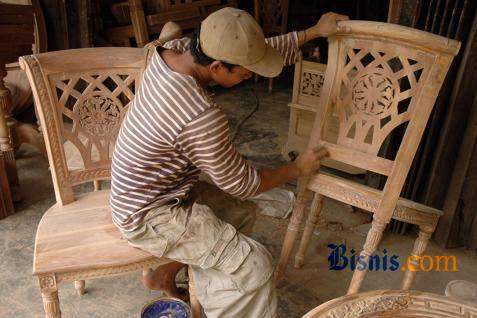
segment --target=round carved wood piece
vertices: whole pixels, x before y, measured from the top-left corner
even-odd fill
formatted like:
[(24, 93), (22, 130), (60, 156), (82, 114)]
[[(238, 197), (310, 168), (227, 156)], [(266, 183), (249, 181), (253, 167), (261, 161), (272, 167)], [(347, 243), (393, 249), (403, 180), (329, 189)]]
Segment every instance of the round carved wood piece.
[(388, 116), (396, 94), (397, 83), (393, 83), (392, 79), (377, 70), (373, 72), (364, 74), (354, 79), (352, 86), (352, 90), (351, 94), (354, 110), (368, 116), (376, 116), (383, 117)]
[(366, 317), (387, 318), (423, 317), (436, 318), (447, 318), (472, 317), (477, 316), (477, 306), (473, 304), (460, 301), (440, 295), (415, 291), (387, 290), (380, 290), (349, 295), (331, 300), (317, 307), (303, 316), (303, 318), (362, 318)]

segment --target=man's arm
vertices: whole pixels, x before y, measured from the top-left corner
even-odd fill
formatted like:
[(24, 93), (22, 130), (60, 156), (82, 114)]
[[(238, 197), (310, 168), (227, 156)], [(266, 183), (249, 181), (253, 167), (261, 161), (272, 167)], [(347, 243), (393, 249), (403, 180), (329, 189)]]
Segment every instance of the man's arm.
[(286, 34), (265, 39), (266, 43), (276, 49), (282, 56), (284, 65), (293, 65), (298, 60), (299, 47), (305, 43), (319, 37), (326, 37), (334, 34), (337, 30), (337, 22), (343, 20), (348, 20), (347, 16), (337, 14), (331, 12), (323, 15), (320, 19), (314, 26), (302, 31), (292, 32)]

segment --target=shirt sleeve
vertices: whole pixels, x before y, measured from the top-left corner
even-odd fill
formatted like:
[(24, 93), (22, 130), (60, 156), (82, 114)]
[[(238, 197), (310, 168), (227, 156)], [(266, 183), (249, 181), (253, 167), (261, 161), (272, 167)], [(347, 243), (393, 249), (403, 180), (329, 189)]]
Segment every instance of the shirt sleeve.
[(231, 141), (228, 120), (219, 108), (213, 107), (205, 112), (188, 124), (186, 126), (176, 139), (176, 143), (192, 163), (201, 170), (205, 172), (220, 189), (234, 196), (244, 199), (255, 195), (260, 184), (260, 177), (258, 171), (247, 162), (236, 150)]
[(298, 60), (299, 56), (298, 37), (297, 32), (291, 32), (286, 34), (278, 36), (267, 38), (265, 39), (266, 43), (276, 49), (282, 56), (284, 61), (284, 65), (290, 65), (295, 64)]
[(181, 52), (183, 52), (187, 51), (190, 45), (191, 41), (191, 39), (187, 37), (183, 37), (185, 38), (176, 39), (166, 42), (163, 46), (164, 48), (169, 49), (177, 50)]

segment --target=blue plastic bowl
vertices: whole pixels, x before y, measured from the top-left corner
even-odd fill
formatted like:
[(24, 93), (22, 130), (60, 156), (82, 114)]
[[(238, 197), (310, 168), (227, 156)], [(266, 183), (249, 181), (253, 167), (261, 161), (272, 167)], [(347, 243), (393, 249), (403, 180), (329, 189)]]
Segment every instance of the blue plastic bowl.
[(181, 300), (173, 298), (160, 298), (151, 302), (144, 307), (141, 314), (141, 318), (191, 318), (190, 308), (189, 305)]

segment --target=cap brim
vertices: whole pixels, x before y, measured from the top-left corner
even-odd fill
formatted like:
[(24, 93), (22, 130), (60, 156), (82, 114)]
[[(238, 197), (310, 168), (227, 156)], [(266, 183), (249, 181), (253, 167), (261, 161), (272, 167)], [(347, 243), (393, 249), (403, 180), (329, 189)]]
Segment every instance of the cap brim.
[(256, 63), (249, 65), (243, 65), (243, 67), (261, 76), (272, 78), (278, 76), (281, 72), (283, 68), (283, 59), (279, 52), (275, 49), (269, 45), (266, 45), (266, 52), (264, 56), (261, 60)]

